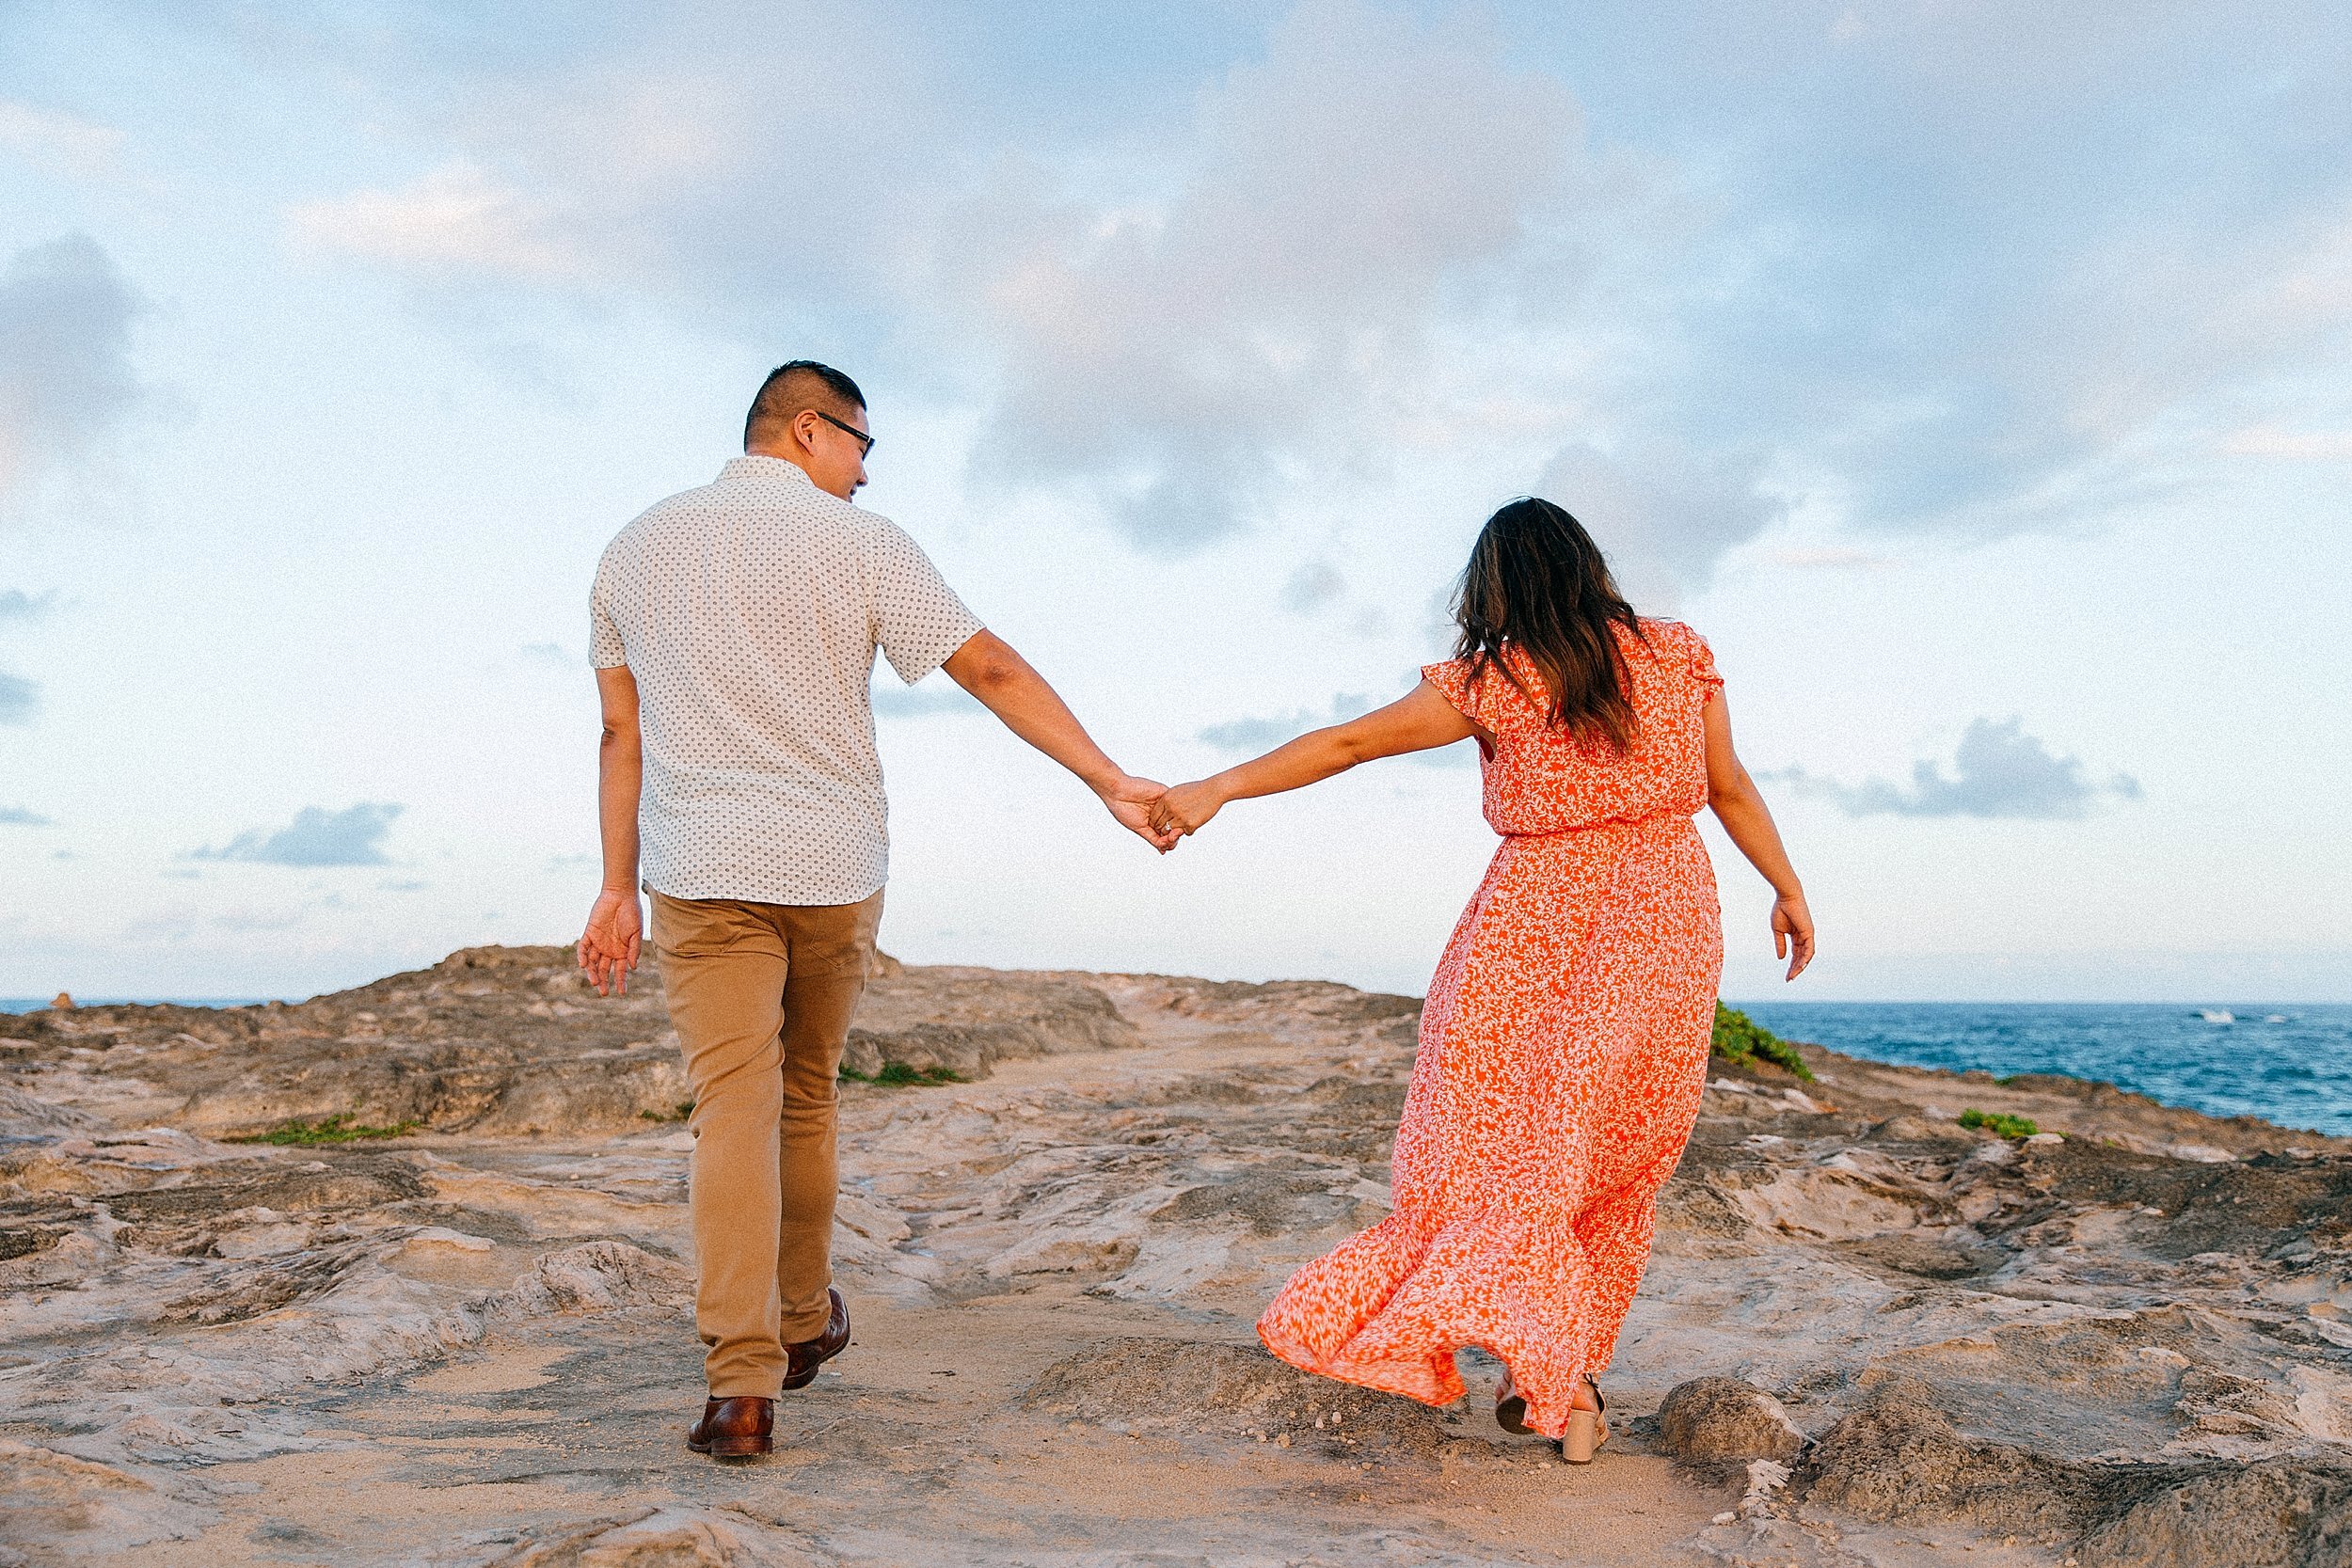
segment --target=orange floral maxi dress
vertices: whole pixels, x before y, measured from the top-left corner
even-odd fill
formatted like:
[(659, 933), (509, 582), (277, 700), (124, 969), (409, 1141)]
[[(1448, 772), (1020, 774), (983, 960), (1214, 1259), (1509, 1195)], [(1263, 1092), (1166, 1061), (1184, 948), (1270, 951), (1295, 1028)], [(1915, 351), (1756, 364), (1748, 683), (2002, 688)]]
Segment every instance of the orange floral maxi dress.
[[(1580, 1378), (1606, 1368), (1650, 1253), (1657, 1194), (1679, 1161), (1702, 1096), (1723, 949), (1712, 864), (1692, 819), (1708, 794), (1701, 709), (1722, 684), (1705, 641), (1678, 622), (1644, 621), (1645, 641), (1618, 627), (1639, 733), (1629, 753), (1562, 734), (1497, 670), (1470, 681), (1465, 660), (1426, 666), (1423, 677), (1495, 741), (1484, 763), (1485, 816), (1504, 840), (1454, 930), (1429, 988), (1411, 1082), (1392, 1157), (1392, 1215), (1297, 1272), (1264, 1312), (1258, 1329), (1269, 1351), (1304, 1370), (1440, 1405), (1464, 1396), (1455, 1351), (1483, 1345), (1510, 1367), (1533, 1428), (1555, 1437), (1565, 1430)], [(1530, 662), (1509, 653), (1530, 690), (1543, 690)]]

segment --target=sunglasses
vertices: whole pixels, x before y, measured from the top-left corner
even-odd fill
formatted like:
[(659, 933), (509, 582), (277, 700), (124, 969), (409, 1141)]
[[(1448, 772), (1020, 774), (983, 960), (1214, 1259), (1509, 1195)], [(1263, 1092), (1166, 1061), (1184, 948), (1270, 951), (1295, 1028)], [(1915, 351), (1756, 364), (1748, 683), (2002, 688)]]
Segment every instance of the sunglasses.
[(811, 409), (820, 419), (850, 436), (861, 444), (861, 462), (870, 453), (875, 443), (875, 437), (820, 410)]

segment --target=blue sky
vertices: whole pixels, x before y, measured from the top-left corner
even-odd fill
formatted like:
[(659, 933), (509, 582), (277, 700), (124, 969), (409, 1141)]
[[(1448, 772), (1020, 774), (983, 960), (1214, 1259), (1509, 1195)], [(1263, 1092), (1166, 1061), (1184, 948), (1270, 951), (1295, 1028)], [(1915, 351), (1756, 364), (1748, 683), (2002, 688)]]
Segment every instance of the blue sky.
[[(0, 993), (308, 994), (485, 942), (568, 940), (596, 884), (585, 589), (602, 543), (646, 503), (713, 475), (768, 365), (809, 355), (860, 378), (881, 439), (863, 501), (910, 528), (982, 616), (1048, 673), (1127, 767), (1174, 780), (1216, 768), (1246, 744), (1400, 693), (1443, 647), (1442, 594), (1486, 511), (1533, 489), (1586, 519), (1645, 608), (1687, 617), (1715, 642), (1745, 756), (1770, 788), (1824, 927), (1810, 996), (2352, 1000), (2351, 725), (2352, 603), (2352, 22), (2317, 6), (1902, 4), (1382, 6), (118, 6), (15, 4), (0, 27)], [(883, 704), (896, 843), (885, 944), (912, 959), (1333, 977), (1417, 992), (1490, 847), (1466, 757), (1388, 763), (1296, 796), (1240, 806), (1164, 862), (936, 681)], [(1717, 838), (1736, 997), (1772, 990), (1763, 888)]]

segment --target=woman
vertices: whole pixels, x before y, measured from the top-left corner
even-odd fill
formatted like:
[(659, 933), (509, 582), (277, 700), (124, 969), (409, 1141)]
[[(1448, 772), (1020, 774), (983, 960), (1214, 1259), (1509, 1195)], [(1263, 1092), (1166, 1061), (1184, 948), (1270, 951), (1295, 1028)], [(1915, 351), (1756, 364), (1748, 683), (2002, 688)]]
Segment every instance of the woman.
[(1393, 1214), (1298, 1272), (1263, 1315), (1259, 1333), (1272, 1353), (1305, 1370), (1441, 1405), (1464, 1395), (1454, 1352), (1477, 1343), (1505, 1363), (1497, 1417), (1507, 1429), (1553, 1436), (1570, 1463), (1586, 1463), (1606, 1433), (1597, 1386), (1648, 1258), (1657, 1193), (1679, 1161), (1702, 1096), (1723, 949), (1712, 867), (1691, 818), (1704, 803), (1777, 894), (1771, 927), (1793, 980), (1815, 950), (1811, 914), (1764, 801), (1735, 754), (1720, 680), (1705, 641), (1682, 624), (1636, 617), (1582, 526), (1550, 501), (1522, 498), (1495, 512), (1477, 541), (1456, 595), (1456, 651), (1405, 699), (1350, 722), (1307, 735), (1213, 778), (1170, 789), (1154, 809), (1153, 827), (1191, 834), (1231, 800), (1297, 789), (1369, 759), (1478, 738), (1484, 765), (1486, 816), (1504, 841), (1454, 931), (1428, 990), (1414, 1072), (1392, 1159)]

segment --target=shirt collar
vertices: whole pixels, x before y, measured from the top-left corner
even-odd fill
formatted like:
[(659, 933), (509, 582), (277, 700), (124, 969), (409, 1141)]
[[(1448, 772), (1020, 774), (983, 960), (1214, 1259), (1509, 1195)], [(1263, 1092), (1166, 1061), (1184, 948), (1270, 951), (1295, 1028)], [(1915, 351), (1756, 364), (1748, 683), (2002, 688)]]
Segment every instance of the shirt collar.
[(790, 480), (814, 487), (814, 482), (801, 467), (787, 460), (761, 454), (744, 454), (731, 459), (724, 465), (719, 477), (721, 481), (748, 479)]

